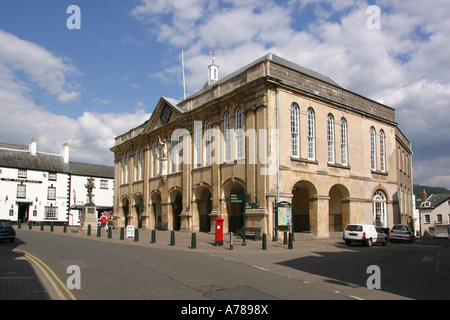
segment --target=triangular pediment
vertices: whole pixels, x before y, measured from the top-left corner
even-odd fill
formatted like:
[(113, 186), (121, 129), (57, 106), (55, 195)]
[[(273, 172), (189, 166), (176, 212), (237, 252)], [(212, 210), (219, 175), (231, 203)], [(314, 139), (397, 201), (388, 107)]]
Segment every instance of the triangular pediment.
[(178, 118), (184, 111), (177, 106), (178, 101), (171, 98), (161, 97), (155, 109), (147, 123), (145, 127), (144, 132), (150, 132), (154, 130), (164, 126)]

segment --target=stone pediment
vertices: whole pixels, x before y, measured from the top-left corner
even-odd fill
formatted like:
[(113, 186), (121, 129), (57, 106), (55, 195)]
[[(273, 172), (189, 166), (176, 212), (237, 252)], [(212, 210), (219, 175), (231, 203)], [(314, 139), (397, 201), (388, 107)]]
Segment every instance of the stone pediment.
[(171, 98), (161, 97), (155, 109), (150, 118), (146, 124), (144, 129), (144, 133), (150, 132), (164, 126), (178, 118), (184, 111), (177, 106), (178, 102), (177, 100)]

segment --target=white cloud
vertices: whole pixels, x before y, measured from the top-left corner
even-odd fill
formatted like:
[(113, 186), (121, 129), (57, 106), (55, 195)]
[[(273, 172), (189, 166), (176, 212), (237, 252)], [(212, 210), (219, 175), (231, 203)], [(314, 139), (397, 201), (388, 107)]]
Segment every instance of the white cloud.
[[(367, 12), (368, 2), (352, 0), (294, 0), (286, 2), (270, 1), (195, 1), (187, 17), (183, 17), (182, 0), (158, 1), (143, 0), (141, 5), (136, 7), (133, 13), (140, 21), (150, 25), (158, 40), (185, 52), (188, 89), (192, 91), (200, 90), (206, 79), (206, 68), (210, 61), (209, 48), (218, 45), (216, 60), (222, 77), (270, 51), (302, 65), (332, 77), (348, 89), (396, 108), (399, 126), (412, 142), (417, 160), (436, 157), (436, 161), (428, 161), (429, 181), (444, 183), (450, 188), (449, 179), (439, 179), (440, 176), (450, 177), (450, 169), (440, 160), (450, 156), (450, 152), (433, 150), (424, 151), (428, 144), (433, 144), (437, 148), (450, 145), (450, 133), (445, 120), (450, 99), (450, 74), (444, 70), (450, 70), (450, 46), (446, 45), (450, 28), (447, 0), (433, 0), (426, 3), (418, 0), (402, 1), (381, 0), (376, 3), (381, 9), (381, 30), (367, 28), (367, 19), (371, 16)], [(180, 71), (174, 65), (158, 73), (161, 78)], [(297, 15), (308, 14), (308, 25), (296, 20)], [(420, 184), (425, 178), (418, 174), (414, 176)], [(425, 172), (426, 163), (421, 163), (420, 171)], [(180, 83), (180, 77), (174, 77)]]
[(31, 82), (46, 90), (57, 97), (58, 101), (64, 103), (77, 100), (80, 96), (80, 92), (70, 91), (67, 90), (68, 85), (66, 79), (66, 75), (74, 75), (78, 72), (76, 68), (63, 61), (63, 59), (55, 56), (42, 47), (34, 43), (21, 39), (10, 33), (8, 33), (0, 29), (0, 64), (12, 70), (23, 72)]
[(105, 164), (113, 165), (113, 154), (109, 149), (114, 146), (114, 140), (116, 136), (120, 135), (145, 122), (152, 115), (147, 113), (142, 108), (132, 113), (100, 113), (84, 112), (76, 121), (74, 125), (74, 133), (68, 139), (69, 146), (71, 150), (71, 158), (75, 153), (83, 162)]
[(110, 105), (111, 103), (111, 101), (109, 100), (98, 98), (93, 98), (92, 101), (98, 102), (105, 105)]
[[(113, 155), (109, 149), (114, 145), (114, 137), (123, 133), (141, 124), (149, 118), (150, 114), (146, 113), (140, 104), (138, 109), (131, 113), (97, 113), (85, 112), (77, 119), (55, 114), (43, 108), (33, 101), (32, 87), (37, 84), (56, 96), (59, 101), (63, 103), (79, 98), (79, 93), (65, 90), (65, 73), (72, 72), (76, 69), (63, 63), (61, 59), (54, 56), (43, 48), (35, 44), (20, 39), (0, 30), (0, 132), (1, 142), (5, 142), (17, 144), (27, 144), (33, 136), (36, 140), (38, 145), (38, 151), (54, 153), (58, 154), (62, 144), (68, 142), (71, 150), (70, 154), (71, 160), (93, 163), (113, 165)], [(24, 80), (18, 70), (29, 76), (29, 81)], [(95, 101), (107, 104), (112, 102), (96, 98)]]

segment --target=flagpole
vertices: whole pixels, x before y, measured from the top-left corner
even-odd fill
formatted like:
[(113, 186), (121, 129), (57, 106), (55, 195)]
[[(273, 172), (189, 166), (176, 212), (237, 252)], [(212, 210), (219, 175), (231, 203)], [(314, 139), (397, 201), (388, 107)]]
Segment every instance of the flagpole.
[(182, 62), (183, 78), (183, 87), (184, 97), (184, 101), (186, 98), (186, 87), (185, 74), (184, 57), (184, 53), (182, 49)]

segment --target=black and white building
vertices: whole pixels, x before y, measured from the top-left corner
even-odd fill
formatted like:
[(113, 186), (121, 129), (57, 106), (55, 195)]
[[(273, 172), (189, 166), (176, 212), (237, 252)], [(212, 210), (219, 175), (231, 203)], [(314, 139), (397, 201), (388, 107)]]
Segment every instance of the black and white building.
[(19, 145), (4, 143), (0, 143), (0, 218), (24, 223), (31, 221), (34, 225), (45, 222), (66, 223), (70, 225), (80, 225), (84, 205), (87, 201), (86, 183), (88, 179), (92, 178), (94, 182), (93, 201), (96, 205), (98, 216), (104, 211), (113, 210), (114, 194), (114, 167), (69, 161), (69, 146), (64, 143), (59, 154), (52, 154), (37, 151), (37, 143), (33, 138), (29, 145)]

